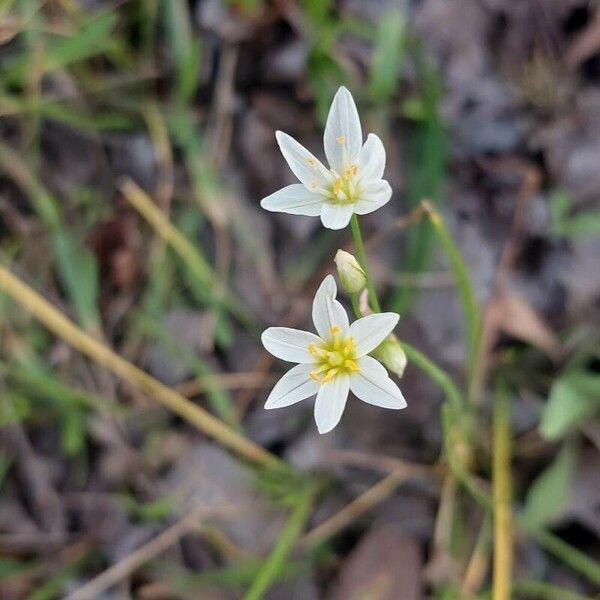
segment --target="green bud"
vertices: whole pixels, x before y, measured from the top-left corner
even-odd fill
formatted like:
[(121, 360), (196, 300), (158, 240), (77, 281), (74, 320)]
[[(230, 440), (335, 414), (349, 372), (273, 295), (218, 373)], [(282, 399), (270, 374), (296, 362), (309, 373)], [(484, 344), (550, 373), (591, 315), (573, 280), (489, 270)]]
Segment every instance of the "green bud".
[(337, 267), (338, 274), (342, 285), (347, 292), (351, 294), (359, 293), (366, 285), (366, 277), (363, 270), (354, 256), (346, 251), (338, 250), (335, 257), (334, 261)]
[(376, 358), (381, 361), (388, 370), (400, 377), (402, 376), (407, 363), (407, 357), (398, 340), (394, 334), (392, 334), (377, 347), (373, 353)]

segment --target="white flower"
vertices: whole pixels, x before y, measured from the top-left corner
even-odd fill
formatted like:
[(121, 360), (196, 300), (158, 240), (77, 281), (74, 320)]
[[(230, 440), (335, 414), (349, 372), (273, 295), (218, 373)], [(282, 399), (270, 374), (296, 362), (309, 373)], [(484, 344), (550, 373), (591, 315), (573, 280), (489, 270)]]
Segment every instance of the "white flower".
[(382, 178), (385, 166), (385, 150), (379, 137), (371, 133), (364, 144), (359, 116), (352, 95), (345, 87), (341, 87), (335, 95), (328, 116), (324, 134), (324, 149), (329, 165), (329, 170), (311, 153), (290, 136), (280, 131), (276, 131), (276, 137), (283, 155), (292, 171), (301, 183), (289, 185), (261, 200), (261, 206), (269, 211), (310, 216), (320, 216), (324, 226), (331, 229), (341, 229), (347, 226), (353, 214), (364, 215), (378, 209), (390, 200), (392, 192), (389, 183)]
[(345, 407), (349, 391), (366, 403), (390, 409), (403, 409), (407, 404), (399, 388), (389, 377), (384, 367), (369, 355), (392, 331), (400, 318), (396, 313), (373, 314), (357, 320), (350, 325), (346, 311), (336, 299), (337, 290), (334, 278), (329, 274), (322, 283), (314, 298), (312, 314), (314, 324), (318, 334), (282, 327), (268, 328), (262, 335), (262, 343), (270, 353), (282, 360), (299, 363), (281, 378), (270, 393), (265, 405), (266, 410), (289, 406), (316, 394), (314, 414), (319, 433), (327, 433), (337, 425)]

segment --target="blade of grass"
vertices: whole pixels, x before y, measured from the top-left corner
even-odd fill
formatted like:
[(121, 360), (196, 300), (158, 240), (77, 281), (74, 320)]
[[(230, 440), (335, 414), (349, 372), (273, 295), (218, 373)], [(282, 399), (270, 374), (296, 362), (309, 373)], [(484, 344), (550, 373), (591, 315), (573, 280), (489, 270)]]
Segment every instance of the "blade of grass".
[(535, 534), (534, 538), (541, 547), (552, 554), (573, 569), (581, 573), (597, 585), (600, 585), (600, 564), (589, 556), (583, 552), (564, 541), (559, 537), (548, 531), (542, 531)]
[(124, 359), (78, 327), (41, 296), (2, 265), (0, 265), (0, 289), (9, 295), (20, 305), (31, 313), (44, 325), (67, 343), (128, 382), (153, 396), (165, 406), (220, 443), (238, 453), (249, 461), (272, 467), (284, 467), (283, 463), (275, 456), (237, 432), (212, 415), (183, 397)]
[(313, 490), (300, 497), (287, 522), (268, 557), (259, 571), (250, 588), (244, 597), (244, 600), (260, 600), (277, 579), (281, 577), (281, 573), (285, 568), (287, 558), (293, 546), (301, 533), (303, 527), (310, 514), (314, 496)]
[(513, 525), (511, 506), (510, 434), (510, 398), (509, 393), (504, 382), (500, 381), (497, 386), (494, 400), (493, 415), (493, 466), (494, 538), (493, 593), (494, 600), (510, 600), (512, 596)]
[(444, 251), (450, 262), (456, 283), (457, 289), (462, 305), (467, 333), (468, 362), (471, 370), (478, 351), (481, 328), (481, 318), (479, 306), (474, 292), (469, 273), (461, 253), (449, 232), (441, 216), (430, 201), (423, 200), (422, 205), (433, 227), (435, 233)]
[(535, 598), (533, 600), (590, 600), (588, 596), (584, 596), (580, 594), (559, 586), (547, 582), (530, 579), (521, 579), (514, 582), (514, 592), (519, 597)]
[[(407, 193), (409, 203), (412, 209), (419, 205), (423, 198), (431, 198), (434, 202), (438, 203), (443, 183), (447, 156), (445, 133), (439, 112), (441, 93), (440, 77), (436, 71), (426, 60), (416, 40), (408, 38), (407, 49), (415, 62), (421, 90), (420, 103), (422, 110), (422, 118), (415, 123), (415, 130), (410, 137), (408, 186)], [(430, 259), (432, 230), (431, 223), (423, 221), (408, 231), (407, 244), (404, 261), (399, 271), (418, 274), (426, 269)], [(401, 287), (395, 294), (391, 305), (393, 311), (403, 314), (408, 311), (419, 289), (408, 285)]]
[(185, 104), (191, 100), (197, 88), (200, 70), (200, 47), (199, 38), (193, 38), (191, 24), (193, 20), (190, 15), (187, 0), (167, 0), (162, 2), (165, 15), (167, 37), (172, 55), (176, 68), (176, 97), (179, 102)]
[(98, 309), (98, 277), (97, 262), (94, 255), (81, 243), (77, 241), (65, 227), (59, 203), (44, 187), (30, 170), (26, 162), (13, 150), (0, 142), (0, 170), (4, 170), (29, 197), (34, 209), (50, 233), (59, 276), (80, 323), (87, 330), (98, 333), (100, 320)]
[[(117, 23), (118, 17), (115, 13), (106, 11), (93, 15), (77, 25), (74, 32), (70, 35), (55, 39), (47, 39), (45, 45), (44, 52), (41, 57), (42, 63), (38, 66), (41, 75), (67, 67), (75, 63), (80, 62), (105, 52), (113, 46), (111, 32)], [(7, 64), (3, 76), (5, 83), (11, 85), (22, 85), (28, 75), (29, 56), (25, 54), (19, 54)]]
[(215, 294), (220, 295), (221, 301), (231, 313), (242, 323), (252, 330), (256, 329), (257, 325), (256, 321), (233, 295), (216, 276), (213, 270), (207, 261), (184, 235), (172, 224), (166, 216), (154, 203), (145, 192), (130, 179), (126, 179), (119, 185), (124, 196), (130, 203), (146, 220), (163, 240), (169, 244), (203, 286), (207, 286)]

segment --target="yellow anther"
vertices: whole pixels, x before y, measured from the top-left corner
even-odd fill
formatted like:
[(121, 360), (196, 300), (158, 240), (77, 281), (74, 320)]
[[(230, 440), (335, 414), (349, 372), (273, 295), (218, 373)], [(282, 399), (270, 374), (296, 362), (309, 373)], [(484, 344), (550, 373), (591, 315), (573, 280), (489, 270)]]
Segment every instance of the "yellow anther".
[(355, 343), (354, 345), (354, 340), (352, 336), (351, 336), (346, 339), (346, 340), (344, 344), (344, 350), (347, 354), (348, 353), (353, 350)]
[(329, 367), (330, 366), (326, 364), (322, 364), (319, 368), (314, 370), (309, 373), (310, 378), (315, 381), (319, 381), (319, 376), (322, 372), (326, 371)]
[(321, 382), (323, 384), (324, 384), (330, 381), (335, 377), (338, 372), (339, 368), (331, 368), (326, 374), (323, 378)]
[(358, 366), (354, 360), (352, 360), (348, 359), (344, 361), (344, 367), (348, 369), (353, 372), (357, 372), (359, 371), (359, 367)]
[(308, 352), (311, 354), (316, 354), (317, 352), (317, 348), (315, 344), (314, 343), (310, 343), (308, 346)]
[(333, 187), (333, 191), (334, 195), (337, 195), (341, 191), (342, 179), (343, 178), (337, 177), (334, 182)]
[(345, 136), (340, 136), (336, 138), (336, 142), (341, 145), (343, 145), (346, 143), (346, 139)]
[(345, 169), (344, 174), (344, 178), (347, 180), (354, 176), (358, 173), (359, 167), (358, 165), (354, 164)]
[(340, 326), (335, 325), (330, 328), (330, 333), (334, 336), (338, 335), (342, 330)]
[(312, 156), (308, 156), (306, 159), (308, 164), (313, 168), (316, 166), (316, 162), (314, 158)]

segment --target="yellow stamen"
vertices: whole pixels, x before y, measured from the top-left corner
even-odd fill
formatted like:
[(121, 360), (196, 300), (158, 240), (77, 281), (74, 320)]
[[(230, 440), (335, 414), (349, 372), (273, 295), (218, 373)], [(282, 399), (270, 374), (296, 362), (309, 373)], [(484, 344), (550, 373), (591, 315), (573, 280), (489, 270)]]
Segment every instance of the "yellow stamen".
[(341, 145), (343, 145), (346, 143), (346, 139), (345, 136), (340, 136), (336, 138), (336, 142)]
[(318, 379), (319, 374), (325, 371), (330, 367), (326, 364), (322, 364), (319, 368), (314, 370), (309, 373), (310, 378), (315, 381), (318, 381), (319, 377)]
[(334, 182), (333, 187), (333, 191), (334, 195), (337, 195), (341, 191), (342, 179), (343, 178), (337, 177)]
[(357, 372), (359, 371), (359, 367), (358, 366), (354, 360), (352, 360), (348, 359), (344, 361), (344, 367), (348, 369), (353, 372)]
[(334, 336), (335, 336), (340, 333), (341, 333), (342, 330), (340, 326), (335, 325), (330, 328), (330, 333)]
[(315, 159), (311, 156), (308, 156), (306, 159), (308, 164), (313, 168), (315, 168), (316, 164), (316, 163)]
[(321, 382), (323, 384), (324, 384), (330, 381), (335, 377), (338, 372), (339, 368), (331, 368), (323, 378)]
[(311, 354), (316, 354), (317, 352), (317, 348), (315, 344), (314, 343), (310, 343), (308, 346), (308, 352)]
[(344, 177), (347, 181), (348, 180), (352, 177), (353, 177), (358, 173), (359, 167), (358, 165), (354, 164), (345, 169), (344, 173)]

